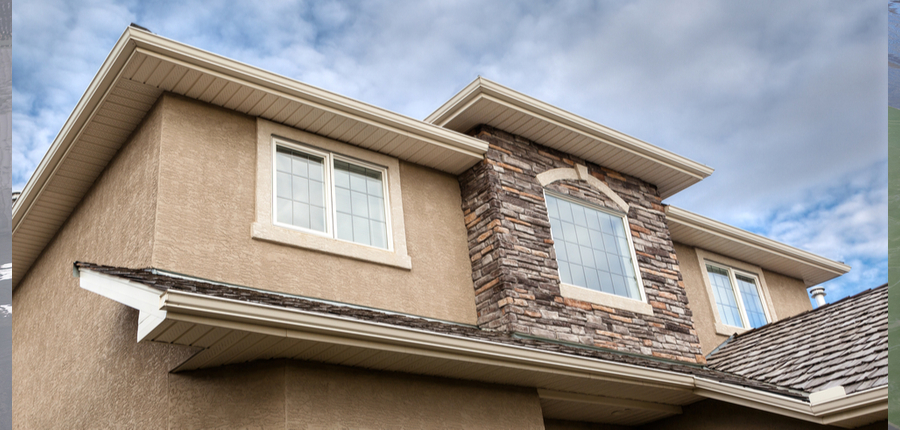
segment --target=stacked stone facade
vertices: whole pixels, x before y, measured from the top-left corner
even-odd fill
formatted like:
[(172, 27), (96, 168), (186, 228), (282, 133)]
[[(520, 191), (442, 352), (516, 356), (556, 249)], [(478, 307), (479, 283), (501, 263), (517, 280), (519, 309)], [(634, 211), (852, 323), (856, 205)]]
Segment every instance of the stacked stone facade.
[[(488, 126), (478, 126), (470, 134), (489, 143), (490, 148), (483, 161), (459, 177), (471, 259), (479, 325), (483, 328), (593, 346), (626, 352), (696, 363), (704, 362), (671, 238), (666, 223), (664, 209), (655, 186), (640, 180), (582, 160)], [(600, 180), (629, 205), (628, 218), (645, 295), (652, 308), (652, 316), (561, 296), (559, 275), (544, 195), (544, 188), (604, 207), (620, 210), (608, 196), (579, 180), (561, 180), (543, 187), (536, 176), (551, 169), (572, 168), (577, 164), (587, 166), (589, 174)]]

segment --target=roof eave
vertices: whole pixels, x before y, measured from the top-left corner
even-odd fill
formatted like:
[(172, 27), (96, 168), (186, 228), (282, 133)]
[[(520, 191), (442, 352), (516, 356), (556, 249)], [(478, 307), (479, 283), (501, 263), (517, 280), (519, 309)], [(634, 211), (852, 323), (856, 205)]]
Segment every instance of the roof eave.
[[(573, 378), (585, 387), (604, 381), (655, 387), (723, 401), (813, 422), (841, 425), (869, 420), (876, 421), (887, 406), (886, 390), (878, 389), (817, 403), (747, 387), (743, 387), (670, 371), (522, 347), (337, 316), (173, 290), (155, 291), (138, 283), (85, 268), (78, 270), (81, 287), (140, 310), (148, 322), (139, 328), (139, 341), (161, 341), (160, 337), (177, 324), (182, 334), (189, 330), (186, 325), (197, 324), (247, 332), (258, 337), (252, 341), (264, 343), (260, 338), (268, 336), (374, 349), (491, 367), (490, 375), (506, 372), (518, 372), (519, 380), (548, 380), (538, 375)], [(223, 336), (221, 341), (233, 343), (217, 346), (210, 345), (177, 367), (175, 371), (228, 363), (219, 356), (231, 353), (240, 354), (245, 350), (232, 347), (239, 336)], [(569, 380), (566, 391), (578, 391), (578, 385)], [(545, 390), (554, 390), (553, 386), (537, 386)], [(428, 374), (442, 375), (441, 371), (435, 370)]]
[[(560, 126), (597, 140), (601, 143), (641, 157), (652, 163), (658, 168), (668, 169), (681, 175), (679, 179), (674, 179), (669, 183), (655, 183), (660, 188), (661, 198), (667, 198), (711, 175), (715, 169), (574, 114), (479, 76), (471, 83), (431, 114), (423, 121), (443, 126), (462, 114), (480, 99), (489, 99), (548, 123)], [(642, 171), (621, 171), (623, 173), (642, 178)], [(602, 160), (589, 160), (602, 165)], [(552, 146), (552, 142), (538, 142), (545, 144)], [(462, 132), (468, 130), (456, 130)]]
[[(816, 285), (847, 273), (852, 267), (844, 264), (738, 228), (674, 206), (668, 205), (666, 209), (666, 222), (687, 228), (694, 235), (723, 239), (728, 244), (717, 249), (706, 249), (732, 258), (738, 251), (751, 250), (760, 251), (772, 257), (785, 260), (804, 268), (808, 275), (804, 276), (798, 272), (789, 273), (755, 261), (746, 261), (764, 268), (803, 280), (806, 286)], [(680, 233), (670, 225), (673, 241), (695, 246), (697, 242), (696, 237)]]

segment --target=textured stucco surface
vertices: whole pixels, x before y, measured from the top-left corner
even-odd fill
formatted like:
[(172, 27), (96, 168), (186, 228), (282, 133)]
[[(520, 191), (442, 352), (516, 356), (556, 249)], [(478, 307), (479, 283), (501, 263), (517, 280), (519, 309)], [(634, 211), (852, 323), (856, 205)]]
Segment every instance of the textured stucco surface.
[[(683, 407), (682, 414), (640, 427), (649, 430), (671, 430), (680, 429), (703, 430), (734, 429), (740, 430), (803, 429), (818, 430), (839, 429), (840, 427), (822, 425), (727, 403), (714, 400), (706, 400)], [(876, 423), (859, 428), (861, 430), (885, 429), (886, 421)]]
[(169, 383), (172, 409), (170, 428), (189, 429), (211, 428), (298, 429), (398, 428), (494, 429), (498, 428), (543, 429), (543, 420), (537, 391), (386, 372), (377, 372), (286, 360), (277, 360), (169, 375)]
[(256, 119), (208, 105), (174, 96), (164, 96), (158, 212), (153, 266), (209, 279), (253, 287), (368, 306), (464, 323), (475, 323), (474, 297), (458, 181), (455, 177), (407, 163), (400, 163), (403, 203), (408, 251), (412, 261), (412, 271), (252, 239), (250, 228), (255, 219)]
[[(709, 295), (704, 283), (700, 262), (694, 247), (675, 242), (675, 249), (684, 282), (685, 288), (693, 313), (694, 327), (698, 334), (703, 353), (708, 354), (729, 337), (716, 333), (712, 298)], [(808, 298), (803, 281), (768, 271), (763, 269), (763, 276), (778, 319), (783, 319), (811, 309), (811, 304)]]
[(74, 260), (101, 261), (111, 264), (140, 267), (150, 264), (155, 211), (157, 162), (161, 116), (157, 105), (112, 161), (13, 293), (13, 303), (16, 313), (13, 323), (13, 420), (14, 428), (166, 428), (166, 372), (191, 352), (159, 344), (140, 344), (136, 342), (137, 312), (79, 287), (79, 280), (71, 275)]
[(808, 295), (806, 287), (802, 280), (793, 278), (769, 271), (764, 269), (763, 273), (769, 288), (770, 295), (776, 307), (778, 319), (783, 319), (812, 309), (812, 305)]

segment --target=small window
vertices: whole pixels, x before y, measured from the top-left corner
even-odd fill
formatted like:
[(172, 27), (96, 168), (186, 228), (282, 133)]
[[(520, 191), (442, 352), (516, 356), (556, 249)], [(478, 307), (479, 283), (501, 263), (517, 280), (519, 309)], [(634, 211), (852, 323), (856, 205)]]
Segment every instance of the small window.
[(561, 281), (563, 283), (618, 296), (642, 301), (641, 282), (637, 265), (625, 216), (546, 192), (545, 194)]
[(760, 283), (755, 275), (738, 271), (730, 267), (722, 266), (706, 263), (706, 268), (712, 288), (717, 310), (722, 322), (727, 325), (734, 327), (747, 328), (757, 328), (768, 323), (769, 319), (767, 312), (762, 302), (762, 295), (760, 291)]
[(355, 161), (335, 154), (301, 146), (278, 143), (275, 153), (275, 224), (324, 235), (338, 239), (383, 249), (390, 249), (386, 206), (385, 168)]

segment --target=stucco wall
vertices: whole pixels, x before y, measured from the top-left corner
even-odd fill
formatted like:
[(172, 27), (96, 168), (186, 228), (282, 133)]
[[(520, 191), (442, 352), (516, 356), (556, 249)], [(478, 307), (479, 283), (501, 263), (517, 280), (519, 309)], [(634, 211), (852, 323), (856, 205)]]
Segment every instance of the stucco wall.
[(802, 280), (789, 277), (776, 273), (767, 270), (763, 270), (766, 281), (769, 287), (769, 291), (776, 308), (778, 319), (783, 319), (812, 309), (812, 305), (808, 295), (806, 287)]
[(164, 115), (162, 135), (158, 213), (153, 266), (189, 275), (247, 286), (368, 306), (464, 323), (475, 323), (474, 295), (458, 183), (455, 177), (432, 170), (401, 162), (400, 169), (407, 246), (412, 262), (412, 271), (251, 239), (251, 226), (255, 219), (256, 156), (256, 124), (254, 118), (175, 96), (163, 96)]
[[(713, 308), (713, 300), (709, 295), (705, 286), (699, 259), (694, 247), (675, 242), (675, 249), (682, 275), (685, 288), (693, 313), (694, 327), (698, 334), (703, 353), (707, 354), (729, 337), (717, 333), (715, 327), (715, 319)], [(762, 274), (774, 307), (777, 319), (782, 319), (811, 309), (811, 304), (808, 298), (803, 281), (768, 271), (762, 269)]]
[(384, 372), (378, 372), (301, 362), (279, 360), (169, 375), (169, 389), (172, 411), (170, 418), (170, 428), (191, 429), (209, 428), (308, 429), (378, 428), (519, 429), (544, 429), (542, 414), (536, 390), (530, 390)]
[(161, 118), (159, 108), (152, 111), (100, 177), (12, 294), (16, 312), (13, 322), (13, 420), (15, 428), (43, 429), (60, 428), (166, 428), (166, 372), (191, 352), (170, 346), (136, 343), (137, 312), (79, 287), (79, 280), (72, 275), (72, 263), (76, 260), (141, 268), (150, 264), (155, 211), (157, 164)]

